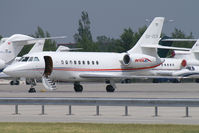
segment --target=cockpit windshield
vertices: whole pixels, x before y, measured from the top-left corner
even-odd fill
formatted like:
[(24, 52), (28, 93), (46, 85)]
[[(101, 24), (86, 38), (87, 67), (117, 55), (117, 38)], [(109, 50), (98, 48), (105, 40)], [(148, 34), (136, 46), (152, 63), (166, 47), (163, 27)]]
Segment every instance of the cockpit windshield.
[(34, 57), (34, 61), (39, 61), (39, 58), (38, 57)]
[(39, 58), (37, 57), (23, 57), (17, 62), (26, 62), (29, 61), (27, 62), (39, 61)]
[(30, 57), (28, 61), (30, 62), (33, 61), (33, 57)]
[(21, 60), (23, 62), (27, 62), (29, 58), (30, 57), (25, 57)]
[(185, 68), (191, 71), (194, 71), (196, 69), (192, 66), (188, 66)]

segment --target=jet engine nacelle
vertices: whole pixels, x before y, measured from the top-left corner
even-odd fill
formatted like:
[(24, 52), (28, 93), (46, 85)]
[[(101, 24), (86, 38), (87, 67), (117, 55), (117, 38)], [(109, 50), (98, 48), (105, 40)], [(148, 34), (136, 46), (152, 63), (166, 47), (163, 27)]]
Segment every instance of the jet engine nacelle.
[(162, 62), (160, 58), (157, 58), (152, 56), (141, 54), (125, 54), (123, 55), (122, 64), (127, 67), (137, 68), (150, 67), (158, 65), (162, 63), (163, 61)]
[(0, 69), (6, 68), (5, 67), (6, 65), (4, 60), (0, 59)]

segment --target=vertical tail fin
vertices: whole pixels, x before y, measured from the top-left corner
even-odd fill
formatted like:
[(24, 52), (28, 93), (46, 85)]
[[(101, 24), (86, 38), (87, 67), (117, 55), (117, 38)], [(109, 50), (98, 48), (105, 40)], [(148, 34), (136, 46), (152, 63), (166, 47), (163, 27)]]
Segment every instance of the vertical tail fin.
[(42, 52), (43, 50), (44, 45), (45, 41), (45, 39), (42, 39), (37, 41), (29, 52), (30, 53), (38, 52)]
[(191, 50), (192, 56), (194, 56), (198, 61), (199, 59), (199, 38), (193, 46)]
[(191, 52), (199, 52), (199, 38), (193, 46), (191, 50)]
[(155, 17), (154, 19), (148, 27), (144, 33), (133, 48), (128, 51), (127, 52), (131, 54), (132, 53), (146, 54), (154, 56), (158, 55), (157, 54), (157, 49), (155, 48), (149, 48), (143, 47), (141, 46), (152, 45), (158, 45), (159, 39), (160, 41), (160, 36), (161, 34), (164, 21), (164, 17)]
[(8, 63), (14, 59), (19, 53), (23, 47), (25, 45), (16, 45), (12, 42), (18, 40), (32, 39), (33, 38), (25, 35), (19, 34), (15, 34), (10, 37), (8, 38), (5, 38), (2, 42), (0, 46), (0, 58), (6, 62), (4, 63)]

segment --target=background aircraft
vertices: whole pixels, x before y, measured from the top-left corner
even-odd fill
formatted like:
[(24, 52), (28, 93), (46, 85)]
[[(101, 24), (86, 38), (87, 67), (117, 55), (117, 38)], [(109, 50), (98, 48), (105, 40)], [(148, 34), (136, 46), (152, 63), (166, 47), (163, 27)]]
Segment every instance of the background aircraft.
[[(1, 48), (0, 55), (0, 70), (1, 68), (0, 74), (0, 78), (9, 79), (13, 79), (11, 76), (7, 75), (1, 71), (6, 67), (6, 66), (12, 63), (15, 63), (21, 57), (16, 57), (25, 45), (27, 45), (34, 44), (34, 45), (30, 51), (28, 52), (31, 53), (39, 52), (43, 51), (44, 43), (46, 39), (50, 39), (65, 38), (64, 36), (60, 37), (56, 37), (40, 38), (35, 38), (25, 35), (19, 34), (15, 34), (8, 38), (2, 38), (0, 42), (0, 50)], [(18, 85), (20, 81), (14, 80), (10, 82), (12, 86), (13, 84)]]

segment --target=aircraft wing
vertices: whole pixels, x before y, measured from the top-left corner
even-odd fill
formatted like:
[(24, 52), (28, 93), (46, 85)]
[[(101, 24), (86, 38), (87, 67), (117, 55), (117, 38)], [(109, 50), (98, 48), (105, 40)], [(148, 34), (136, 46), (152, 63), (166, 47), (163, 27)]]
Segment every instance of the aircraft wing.
[(39, 38), (34, 38), (23, 40), (12, 41), (13, 44), (16, 45), (23, 45), (21, 46), (26, 45), (33, 44), (40, 40), (53, 39), (67, 38), (65, 37), (67, 36), (61, 36), (59, 37), (53, 37)]
[(80, 74), (80, 77), (83, 78), (95, 78), (110, 79), (119, 79), (130, 78), (143, 79), (158, 78), (173, 78), (171, 79), (178, 78), (184, 78), (186, 77), (178, 76), (152, 76), (138, 75), (118, 75), (104, 74), (99, 74), (95, 73), (97, 74), (93, 74), (89, 73), (91, 74)]

